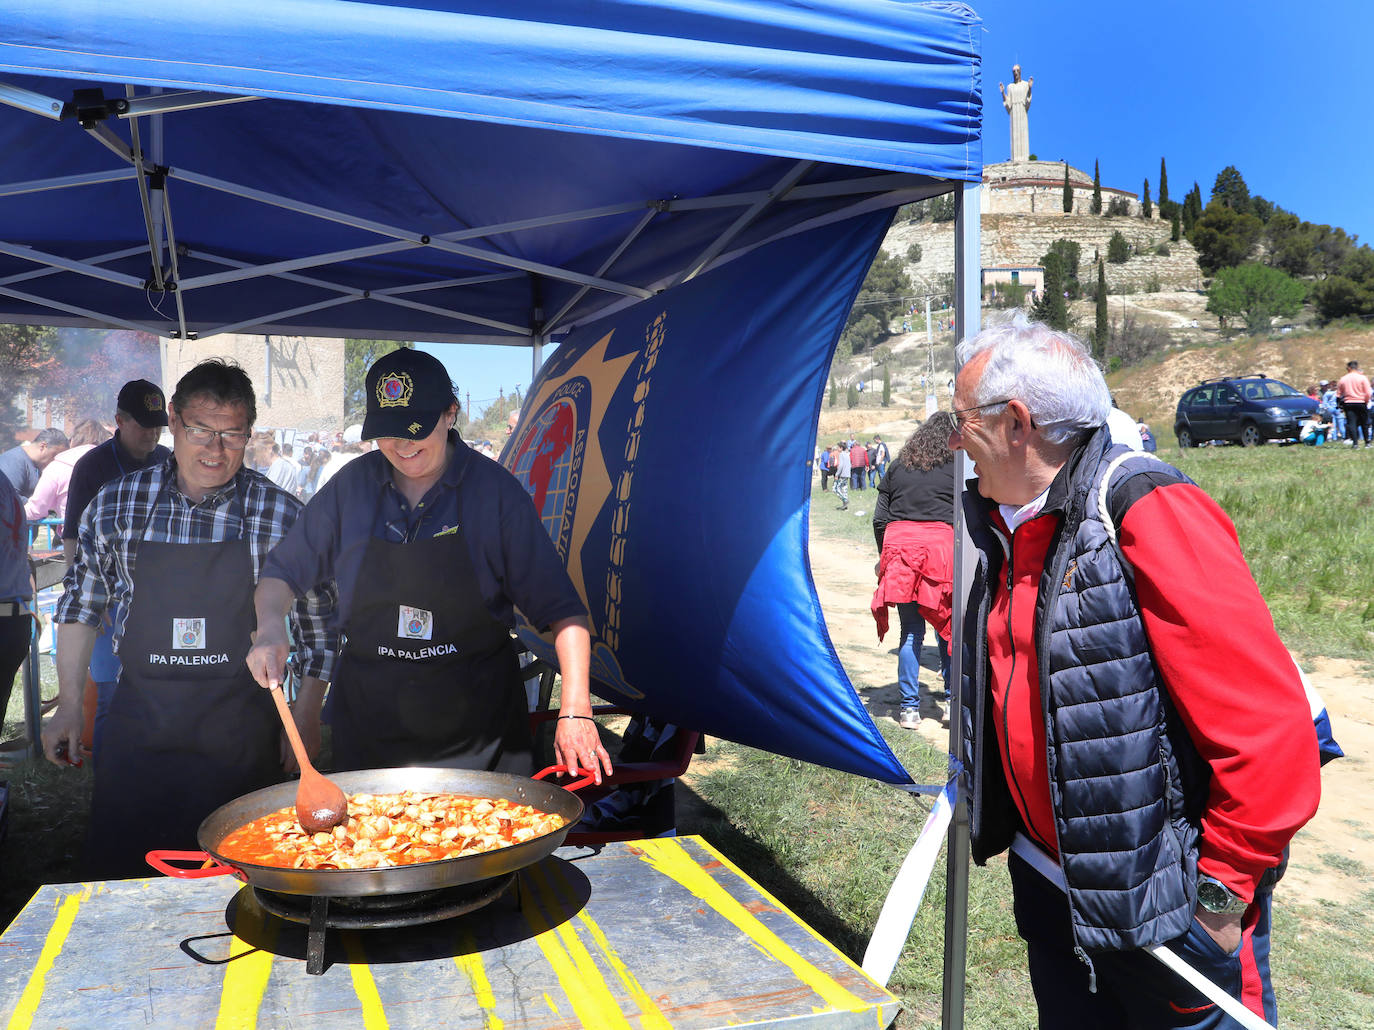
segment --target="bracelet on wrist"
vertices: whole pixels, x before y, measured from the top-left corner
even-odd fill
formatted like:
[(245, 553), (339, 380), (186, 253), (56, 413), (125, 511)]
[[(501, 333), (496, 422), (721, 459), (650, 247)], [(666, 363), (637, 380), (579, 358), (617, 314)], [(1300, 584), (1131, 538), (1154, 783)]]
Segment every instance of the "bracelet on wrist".
[(589, 715), (561, 715), (557, 716), (557, 720), (573, 719), (578, 719), (590, 721), (595, 721), (594, 717)]

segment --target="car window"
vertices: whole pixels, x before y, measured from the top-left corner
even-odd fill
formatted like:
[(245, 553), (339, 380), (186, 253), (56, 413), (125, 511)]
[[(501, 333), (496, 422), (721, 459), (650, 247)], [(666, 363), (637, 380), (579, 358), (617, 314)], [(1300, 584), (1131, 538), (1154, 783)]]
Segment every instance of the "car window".
[(1289, 385), (1279, 381), (1271, 380), (1267, 380), (1266, 385), (1269, 397), (1291, 397), (1300, 395), (1298, 391)]
[(1263, 399), (1265, 395), (1264, 383), (1257, 381), (1252, 381), (1241, 384), (1241, 389), (1244, 397), (1248, 400), (1256, 400)]
[(1214, 389), (1210, 386), (1197, 389), (1189, 395), (1188, 402), (1188, 406), (1198, 408), (1210, 406)]
[(1217, 388), (1216, 401), (1219, 404), (1230, 404), (1239, 403), (1241, 399), (1239, 393), (1231, 386), (1224, 385)]

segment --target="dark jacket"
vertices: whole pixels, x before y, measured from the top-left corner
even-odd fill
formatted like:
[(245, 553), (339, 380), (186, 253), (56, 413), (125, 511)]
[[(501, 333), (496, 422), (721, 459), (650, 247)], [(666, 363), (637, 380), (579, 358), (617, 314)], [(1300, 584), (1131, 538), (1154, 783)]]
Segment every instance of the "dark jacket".
[[(1159, 676), (1129, 576), (1097, 513), (1097, 488), (1102, 473), (1116, 453), (1104, 428), (1077, 450), (1055, 480), (1041, 517), (1051, 514), (1060, 519), (1039, 579), (1035, 631), (1052, 803), (1075, 943), (1087, 950), (1128, 950), (1170, 940), (1187, 931), (1195, 906), (1199, 826), (1210, 774), (1181, 723)], [(970, 489), (964, 496), (969, 532), (979, 553), (964, 639), (963, 758), (972, 779), (971, 826), (973, 859), (980, 864), (1008, 847), (1021, 822), (1009, 790), (992, 723), (986, 629), (993, 585), (1003, 573), (1008, 543), (990, 516), (997, 506)], [(1113, 488), (1134, 471), (1129, 465), (1113, 474)]]

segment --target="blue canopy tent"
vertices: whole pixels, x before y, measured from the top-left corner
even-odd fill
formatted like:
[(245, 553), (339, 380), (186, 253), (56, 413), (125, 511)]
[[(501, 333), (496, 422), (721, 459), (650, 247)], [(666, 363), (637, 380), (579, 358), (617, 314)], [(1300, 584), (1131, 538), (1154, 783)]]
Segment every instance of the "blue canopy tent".
[[(592, 610), (598, 692), (711, 734), (893, 783), (910, 782), (851, 687), (830, 643), (806, 560), (809, 463), (828, 364), (851, 301), (898, 205), (952, 190), (960, 200), (960, 327), (977, 313), (977, 184), (981, 177), (979, 19), (961, 3), (882, 0), (586, 1), (353, 3), (339, 0), (223, 0), (214, 4), (0, 1), (0, 321), (125, 328), (185, 339), (239, 332), (501, 343), (530, 348), (535, 368), (551, 340), (561, 344), (535, 382), (506, 461), (527, 483)], [(724, 505), (726, 489), (741, 494), (744, 511)]]

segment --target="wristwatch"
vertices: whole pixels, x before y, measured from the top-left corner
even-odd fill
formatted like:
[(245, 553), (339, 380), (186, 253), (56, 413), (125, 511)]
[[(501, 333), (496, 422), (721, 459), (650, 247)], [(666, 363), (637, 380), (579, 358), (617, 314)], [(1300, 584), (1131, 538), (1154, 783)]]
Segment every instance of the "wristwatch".
[(1199, 876), (1196, 893), (1198, 904), (1206, 911), (1217, 914), (1234, 914), (1243, 913), (1248, 907), (1248, 903), (1218, 880), (1207, 876)]

